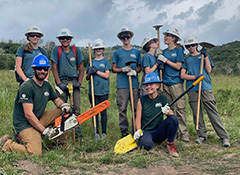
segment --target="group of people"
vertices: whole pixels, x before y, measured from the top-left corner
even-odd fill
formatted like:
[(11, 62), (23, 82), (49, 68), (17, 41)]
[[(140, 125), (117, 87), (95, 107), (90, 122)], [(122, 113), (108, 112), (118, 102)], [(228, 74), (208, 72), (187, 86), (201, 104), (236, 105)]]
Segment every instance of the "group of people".
[[(180, 44), (181, 38), (177, 29), (168, 30), (163, 33), (164, 37), (164, 43), (168, 47), (162, 51), (159, 47), (157, 38), (149, 37), (144, 38), (142, 45), (142, 50), (146, 52), (142, 58), (139, 50), (132, 47), (131, 43), (134, 33), (127, 27), (122, 27), (118, 33), (117, 36), (122, 43), (122, 47), (114, 52), (112, 59), (112, 63), (104, 57), (105, 44), (102, 39), (96, 39), (93, 43), (92, 47), (95, 58), (92, 62), (88, 64), (86, 74), (86, 80), (93, 76), (94, 98), (96, 104), (108, 99), (109, 91), (109, 75), (111, 71), (117, 74), (116, 86), (117, 88), (117, 95), (116, 102), (119, 113), (119, 126), (123, 138), (131, 132), (140, 146), (147, 150), (151, 149), (155, 143), (160, 143), (167, 140), (167, 151), (173, 156), (178, 157), (179, 155), (174, 145), (176, 136), (179, 135), (182, 141), (189, 142), (189, 135), (187, 127), (185, 101), (184, 97), (180, 98), (173, 106), (169, 106), (170, 102), (178, 97), (184, 90), (183, 82), (186, 80), (186, 89), (202, 75), (206, 78), (202, 80), (201, 100), (206, 110), (211, 123), (217, 134), (225, 147), (230, 147), (229, 136), (224, 127), (216, 106), (216, 102), (212, 92), (211, 79), (209, 74), (214, 66), (210, 58), (205, 49), (198, 51), (198, 42), (196, 36), (187, 36), (184, 41), (184, 46)], [(80, 113), (80, 89), (84, 74), (83, 56), (81, 50), (77, 47), (69, 45), (74, 37), (68, 28), (62, 28), (59, 32), (57, 38), (62, 45), (53, 48), (50, 60), (52, 64), (50, 65), (46, 51), (37, 45), (43, 34), (38, 26), (31, 26), (25, 34), (29, 42), (24, 46), (19, 47), (16, 54), (16, 72), (20, 78), (20, 85), (15, 102), (13, 116), (13, 123), (16, 133), (24, 144), (15, 143), (8, 134), (4, 136), (0, 139), (0, 147), (3, 152), (8, 152), (12, 151), (40, 155), (42, 154), (41, 137), (43, 135), (50, 137), (55, 134), (53, 128), (49, 127), (62, 112), (62, 111), (73, 112), (78, 116)], [(95, 137), (97, 139), (106, 139), (107, 121), (107, 112), (105, 109), (101, 114), (101, 125), (102, 133), (99, 132), (99, 117), (96, 116), (97, 131)], [(198, 136), (195, 142), (200, 144), (207, 140), (207, 132), (204, 121), (201, 104), (200, 108)], [(196, 124), (196, 119), (198, 95), (198, 85), (188, 92), (190, 106), (192, 110), (195, 126)], [(127, 116), (127, 108), (129, 100), (133, 104), (134, 108), (135, 120), (132, 120), (132, 129), (129, 133), (129, 124)], [(68, 86), (71, 82), (73, 85), (73, 108), (67, 103), (69, 95)], [(50, 71), (50, 66), (55, 80), (55, 92), (47, 81)], [(141, 128), (159, 112), (163, 113), (142, 131)], [(45, 111), (46, 104), (49, 100), (53, 101), (57, 108)], [(67, 133), (66, 133), (54, 141), (65, 144), (67, 139)], [(202, 74), (200, 74), (200, 69), (201, 55), (204, 55), (204, 64)], [(82, 137), (80, 124), (76, 129), (76, 138)], [(143, 70), (143, 79), (139, 90), (139, 83), (138, 74)], [(92, 104), (91, 86), (89, 80), (89, 101)], [(189, 51), (189, 55), (184, 59), (184, 47)], [(159, 86), (163, 86), (162, 91)], [(131, 94), (133, 98), (131, 101)]]

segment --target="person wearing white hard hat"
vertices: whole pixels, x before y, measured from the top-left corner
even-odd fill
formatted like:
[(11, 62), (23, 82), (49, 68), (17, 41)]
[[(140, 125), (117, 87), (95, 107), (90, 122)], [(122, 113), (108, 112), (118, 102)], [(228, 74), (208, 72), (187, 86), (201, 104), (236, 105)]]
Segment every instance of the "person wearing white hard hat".
[[(164, 92), (167, 96), (170, 101), (174, 100), (177, 97), (184, 91), (183, 82), (185, 82), (181, 79), (180, 74), (181, 66), (184, 61), (184, 49), (182, 45), (177, 42), (181, 41), (180, 34), (179, 36), (179, 31), (175, 28), (163, 32), (164, 38), (164, 43), (168, 46), (167, 48), (163, 50), (163, 54), (158, 56), (158, 60), (160, 60), (164, 62), (163, 83), (164, 84), (163, 88)], [(182, 141), (186, 142), (190, 141), (189, 140), (187, 125), (186, 108), (185, 101), (185, 97), (183, 97), (175, 103), (173, 107), (174, 109), (175, 114), (178, 116), (179, 120), (179, 129), (181, 136), (180, 136)]]
[[(132, 47), (131, 42), (131, 40), (134, 34), (129, 28), (124, 26), (120, 30), (117, 36), (121, 41), (123, 45), (122, 48), (119, 49), (114, 52), (112, 62), (112, 69), (113, 73), (117, 73), (117, 102), (119, 113), (119, 124), (120, 130), (122, 134), (122, 138), (129, 134), (128, 129), (129, 125), (127, 117), (127, 109), (128, 101), (130, 100), (130, 96), (129, 81), (128, 76), (131, 76), (132, 82), (133, 93), (134, 103), (134, 111), (136, 111), (137, 99), (138, 101), (139, 93), (138, 95), (139, 87), (138, 74), (141, 70), (141, 56), (140, 51)], [(124, 64), (129, 61), (131, 61), (136, 62), (129, 65)], [(134, 128), (133, 126), (132, 129)]]
[[(202, 81), (201, 92), (201, 103), (203, 104), (212, 125), (215, 131), (222, 141), (223, 147), (229, 147), (230, 145), (228, 132), (226, 131), (224, 127), (217, 108), (216, 106), (216, 102), (215, 98), (213, 94), (210, 75), (212, 69), (214, 65), (209, 55), (207, 53), (205, 48), (198, 52), (197, 48), (199, 43), (196, 37), (192, 35), (185, 38), (184, 42), (185, 48), (189, 51), (189, 55), (186, 57), (181, 70), (181, 78), (186, 80), (186, 89), (196, 80), (201, 76), (200, 71), (201, 59), (201, 55), (204, 55), (204, 62), (202, 71), (203, 71), (202, 75), (205, 77)], [(193, 88), (188, 92), (189, 102), (191, 108), (193, 113), (194, 124), (196, 125), (196, 119), (198, 99), (199, 84)], [(207, 131), (205, 125), (202, 109), (202, 105), (200, 105), (199, 120), (199, 129), (197, 130), (198, 138), (194, 141), (199, 144), (207, 140)]]
[[(74, 113), (76, 116), (80, 115), (80, 89), (83, 78), (84, 72), (84, 64), (83, 60), (84, 60), (81, 50), (77, 47), (73, 45), (71, 46), (70, 44), (73, 38), (74, 38), (69, 29), (67, 28), (63, 28), (59, 30), (59, 32), (57, 38), (61, 44), (61, 46), (55, 46), (52, 51), (51, 57), (52, 65), (52, 69), (53, 75), (55, 79), (55, 88), (58, 95), (64, 102), (67, 102), (70, 95), (68, 89), (67, 85), (71, 83), (73, 84), (73, 97)], [(75, 128), (76, 139), (77, 138), (82, 137), (81, 129), (81, 125)]]
[[(92, 62), (91, 68), (89, 62), (87, 68), (86, 80), (90, 80), (91, 74), (93, 76), (94, 90), (94, 95), (95, 105), (96, 105), (106, 100), (108, 100), (109, 90), (109, 76), (111, 69), (111, 65), (110, 61), (106, 58), (104, 56), (105, 44), (103, 40), (101, 39), (96, 39), (93, 43), (92, 47), (95, 58)], [(101, 137), (103, 139), (105, 139), (107, 135), (106, 136), (107, 126), (107, 110), (105, 110), (101, 112), (101, 130), (102, 128)], [(97, 133), (95, 136), (96, 140), (100, 140), (99, 125), (99, 115), (96, 115), (96, 125)], [(90, 103), (92, 104), (91, 83), (90, 81), (89, 82), (89, 93), (88, 91), (89, 99)]]
[(160, 71), (159, 73), (160, 68), (162, 71), (163, 67), (163, 62), (159, 60), (155, 57), (155, 53), (158, 47), (158, 40), (157, 38), (149, 37), (145, 37), (142, 42), (142, 50), (147, 53), (142, 57), (142, 65), (143, 73), (142, 82), (140, 90), (140, 96), (147, 95), (147, 93), (143, 84), (144, 78), (147, 73), (152, 72), (156, 73), (159, 77)]
[[(42, 48), (38, 45), (38, 44), (40, 40), (42, 36), (43, 38), (43, 34), (38, 26), (33, 25), (29, 27), (27, 32), (25, 34), (26, 37), (29, 42), (26, 45), (22, 46), (19, 47), (16, 53), (16, 60), (15, 71), (16, 79), (20, 84), (20, 85), (25, 81), (34, 76), (33, 71), (31, 67), (32, 62), (35, 56), (39, 55), (37, 54), (42, 54), (48, 57), (47, 52)], [(45, 78), (48, 79), (48, 76)]]

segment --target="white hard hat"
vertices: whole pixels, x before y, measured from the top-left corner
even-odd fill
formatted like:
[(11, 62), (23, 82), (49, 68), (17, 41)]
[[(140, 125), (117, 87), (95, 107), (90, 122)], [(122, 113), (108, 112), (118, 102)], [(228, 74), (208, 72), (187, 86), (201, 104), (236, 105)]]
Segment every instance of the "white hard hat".
[(150, 37), (145, 37), (142, 42), (142, 49), (144, 49), (145, 45), (150, 41), (154, 39), (158, 40), (156, 39), (158, 38), (154, 38), (149, 36)]
[(97, 39), (93, 42), (92, 49), (105, 48), (105, 44), (103, 40), (99, 38)]
[(120, 31), (117, 35), (117, 36), (120, 40), (121, 33), (128, 32), (129, 32), (132, 38), (134, 35), (134, 33), (126, 26), (124, 26), (120, 28)]
[(69, 29), (65, 28), (63, 28), (59, 30), (59, 33), (57, 37), (55, 38), (59, 39), (59, 37), (70, 36), (68, 37), (74, 38), (71, 33)]
[(178, 37), (178, 41), (182, 41), (181, 40), (178, 29), (175, 28), (171, 29), (169, 31), (169, 29), (165, 32), (162, 33), (165, 35), (168, 33), (173, 35), (177, 37)]
[(197, 40), (196, 36), (192, 35), (193, 36), (188, 36), (184, 39), (184, 43), (185, 47), (187, 45), (195, 44), (198, 44), (198, 40)]
[(25, 36), (28, 36), (28, 34), (33, 33), (37, 33), (41, 35), (42, 38), (43, 34), (38, 26), (34, 25), (33, 25), (29, 27), (27, 33), (26, 31)]

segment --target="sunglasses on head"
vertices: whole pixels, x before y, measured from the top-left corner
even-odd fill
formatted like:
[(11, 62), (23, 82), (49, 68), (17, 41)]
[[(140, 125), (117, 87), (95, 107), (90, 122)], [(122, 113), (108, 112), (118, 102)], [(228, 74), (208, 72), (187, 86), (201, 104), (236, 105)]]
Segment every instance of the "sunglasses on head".
[(190, 44), (192, 45), (188, 45), (184, 46), (187, 48), (194, 47), (198, 44)]
[(27, 36), (31, 37), (35, 37), (40, 38), (42, 36), (39, 34), (30, 34)]
[(47, 67), (35, 67), (35, 69), (39, 71), (44, 70), (45, 72), (48, 71), (49, 68)]
[(68, 36), (64, 37), (59, 37), (59, 40), (66, 40), (64, 39), (68, 40), (71, 40), (71, 37), (66, 37)]
[(124, 35), (120, 37), (121, 40), (125, 40), (125, 38), (128, 39), (130, 39), (130, 36), (128, 35)]

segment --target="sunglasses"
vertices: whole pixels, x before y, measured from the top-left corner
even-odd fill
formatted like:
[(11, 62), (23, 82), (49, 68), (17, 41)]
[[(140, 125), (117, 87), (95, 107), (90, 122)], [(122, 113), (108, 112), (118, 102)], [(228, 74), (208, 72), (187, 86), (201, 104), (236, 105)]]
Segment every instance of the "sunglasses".
[(104, 50), (104, 48), (96, 48), (98, 49), (93, 49), (96, 50)]
[(42, 36), (39, 34), (30, 34), (27, 36), (31, 37), (35, 37), (40, 38)]
[(71, 40), (71, 37), (59, 37), (59, 40), (66, 40), (64, 39), (68, 40)]
[(47, 72), (49, 68), (47, 67), (35, 67), (35, 69), (39, 71), (44, 70), (46, 72)]
[(198, 44), (190, 44), (192, 45), (188, 45), (184, 46), (187, 48), (194, 47)]
[(174, 35), (167, 33), (166, 32), (165, 36), (170, 37), (174, 37)]
[(149, 42), (150, 44), (154, 43), (158, 43), (159, 42), (155, 39), (154, 39)]
[(130, 39), (130, 36), (128, 35), (124, 35), (120, 37), (121, 40), (125, 40), (125, 38), (128, 39)]

